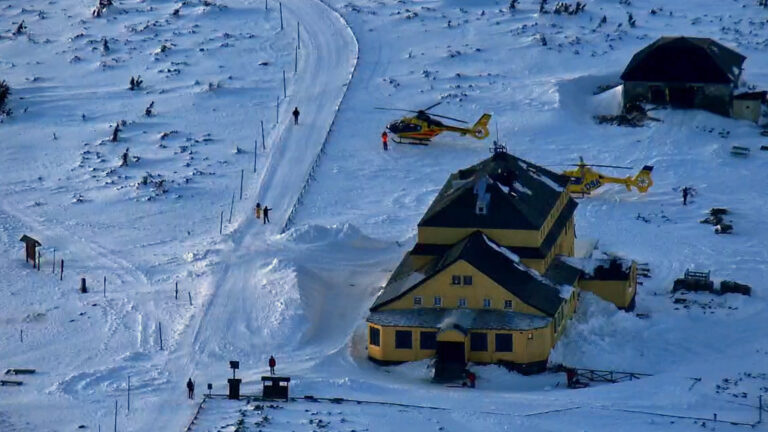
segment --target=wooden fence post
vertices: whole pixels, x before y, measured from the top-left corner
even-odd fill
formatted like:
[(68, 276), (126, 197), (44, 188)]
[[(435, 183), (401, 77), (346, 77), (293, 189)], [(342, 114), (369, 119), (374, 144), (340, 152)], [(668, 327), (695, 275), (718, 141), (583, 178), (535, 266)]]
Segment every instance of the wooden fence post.
[(64, 261), (65, 260), (61, 259), (60, 266), (60, 281), (63, 281), (63, 275)]

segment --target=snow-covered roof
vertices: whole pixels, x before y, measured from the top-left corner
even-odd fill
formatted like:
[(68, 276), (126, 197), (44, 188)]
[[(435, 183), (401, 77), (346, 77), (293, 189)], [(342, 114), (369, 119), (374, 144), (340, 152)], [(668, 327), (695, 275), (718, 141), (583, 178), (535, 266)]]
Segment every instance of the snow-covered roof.
[(430, 308), (420, 308), (416, 309), (375, 311), (368, 316), (367, 321), (374, 324), (386, 326), (397, 326), (442, 329), (450, 328), (454, 323), (467, 330), (479, 329), (490, 330), (527, 330), (546, 327), (552, 318), (517, 312), (497, 310), (473, 310), (467, 309), (457, 310)]

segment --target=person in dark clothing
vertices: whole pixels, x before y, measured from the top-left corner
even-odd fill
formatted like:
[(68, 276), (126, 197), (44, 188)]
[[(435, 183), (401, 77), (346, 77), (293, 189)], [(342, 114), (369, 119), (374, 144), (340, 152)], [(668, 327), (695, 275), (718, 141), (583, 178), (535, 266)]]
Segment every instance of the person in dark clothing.
[(685, 206), (687, 205), (687, 201), (690, 191), (688, 187), (684, 187), (682, 190), (683, 205)]
[(298, 107), (295, 107), (292, 113), (292, 114), (294, 118), (294, 124), (297, 125), (298, 125), (298, 121), (300, 113), (298, 109)]
[(266, 224), (270, 222), (269, 217), (269, 213), (272, 209), (271, 210), (268, 206), (264, 206), (263, 211), (263, 223)]
[(188, 398), (190, 399), (194, 399), (194, 383), (191, 379), (191, 377), (187, 380), (186, 386), (188, 390)]
[(275, 370), (276, 362), (275, 358), (272, 356), (270, 356), (268, 363), (270, 370), (270, 374), (273, 375), (275, 374)]
[(386, 131), (383, 131), (381, 135), (381, 137), (383, 148), (385, 151), (388, 150), (388, 135)]
[(472, 371), (466, 370), (465, 373), (466, 379), (467, 377), (468, 383), (470, 388), (475, 388), (476, 376)]

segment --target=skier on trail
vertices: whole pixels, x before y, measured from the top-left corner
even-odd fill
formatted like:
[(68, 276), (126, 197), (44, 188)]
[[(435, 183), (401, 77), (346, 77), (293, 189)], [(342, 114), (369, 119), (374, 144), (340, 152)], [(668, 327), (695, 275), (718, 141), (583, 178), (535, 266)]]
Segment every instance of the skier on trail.
[(275, 372), (276, 361), (274, 357), (275, 356), (270, 356), (268, 363), (270, 370), (270, 374), (274, 376)]
[(186, 385), (188, 392), (188, 398), (190, 399), (194, 399), (194, 383), (191, 379), (191, 377), (190, 377), (187, 382)]
[(269, 217), (269, 213), (272, 209), (266, 206), (264, 206), (263, 211), (263, 223), (265, 224), (270, 223)]
[(254, 208), (255, 216), (258, 219), (262, 218), (261, 217), (261, 212), (262, 210), (260, 202), (257, 202), (255, 209)]
[(386, 131), (383, 131), (381, 135), (383, 150), (387, 151), (388, 149), (388, 135)]
[(298, 109), (298, 107), (295, 107), (292, 113), (292, 114), (294, 118), (294, 124), (297, 125), (298, 125), (298, 121), (300, 113)]
[(682, 191), (683, 205), (686, 206), (687, 204), (687, 200), (690, 193), (690, 188), (687, 187), (687, 186), (682, 189)]

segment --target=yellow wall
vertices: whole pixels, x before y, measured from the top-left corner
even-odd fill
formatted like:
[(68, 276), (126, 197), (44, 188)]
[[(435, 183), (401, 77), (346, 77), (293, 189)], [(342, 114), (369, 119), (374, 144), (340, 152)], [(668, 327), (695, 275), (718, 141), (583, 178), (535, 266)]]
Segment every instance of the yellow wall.
[(630, 303), (636, 292), (636, 264), (632, 263), (629, 279), (625, 281), (582, 280), (578, 284), (581, 289), (592, 292), (604, 300), (614, 303), (617, 307), (626, 308)]
[[(464, 341), (468, 360), (472, 362), (483, 363), (493, 363), (501, 361), (520, 363), (532, 363), (546, 360), (551, 350), (567, 328), (567, 324), (575, 311), (578, 301), (578, 289), (574, 289), (571, 295), (556, 314), (558, 318), (558, 329), (554, 328), (555, 322), (554, 318), (546, 327), (536, 329), (519, 331), (473, 330), (471, 332), (483, 332), (488, 334), (488, 351), (482, 352), (469, 351), (470, 347), (470, 337), (456, 330), (438, 332), (437, 339), (441, 341)], [(380, 347), (368, 345), (369, 356), (377, 360), (398, 362), (405, 361), (413, 361), (431, 358), (436, 354), (435, 350), (420, 350), (420, 331), (435, 331), (439, 329), (431, 329), (411, 327), (385, 327), (368, 323), (369, 327), (375, 327), (380, 329)], [(495, 333), (513, 334), (513, 353), (495, 353)], [(394, 349), (395, 330), (412, 330), (413, 349)]]
[[(457, 309), (459, 298), (467, 298), (467, 309), (483, 309), (483, 299), (491, 298), (491, 309), (504, 310), (504, 300), (513, 300), (513, 308), (506, 310), (536, 315), (544, 316), (544, 313), (525, 304), (518, 298), (463, 260), (459, 260), (434, 276), (423, 284), (403, 297), (379, 309), (380, 310), (401, 310), (414, 308), (413, 298), (421, 295), (423, 303), (421, 307), (432, 308), (434, 296), (442, 296), (442, 309)], [(451, 275), (471, 275), (474, 283), (470, 286), (458, 285), (451, 285)]]
[[(469, 351), (469, 361), (479, 363), (493, 363), (500, 362), (529, 363), (543, 361), (547, 359), (553, 345), (551, 324), (546, 327), (537, 329), (522, 331), (473, 331), (473, 333), (486, 333), (488, 338), (488, 351), (483, 352), (473, 351)], [(513, 334), (513, 352), (495, 352), (495, 336), (497, 334)], [(470, 344), (470, 337), (468, 337), (466, 342), (469, 347)]]
[[(526, 363), (537, 362), (546, 360), (554, 344), (553, 337), (552, 322), (546, 327), (523, 331), (500, 331), (482, 330), (477, 332), (488, 333), (488, 351), (482, 352), (469, 351), (470, 347), (470, 337), (461, 334), (468, 356), (468, 361), (480, 363), (495, 363), (501, 361), (520, 363)], [(369, 328), (374, 327), (380, 329), (380, 347), (368, 344), (368, 355), (375, 360), (397, 362), (416, 361), (430, 358), (435, 355), (436, 350), (420, 350), (420, 343), (421, 331), (437, 331), (437, 329), (432, 329), (413, 327), (385, 327), (368, 323)], [(495, 337), (496, 333), (513, 334), (513, 352), (495, 353)], [(412, 333), (413, 349), (395, 349), (395, 330), (410, 330)], [(440, 340), (444, 340), (443, 335), (442, 331), (439, 335)], [(452, 342), (456, 338), (449, 338)]]

